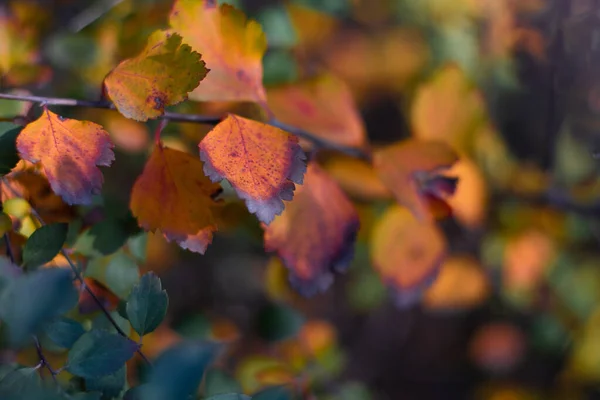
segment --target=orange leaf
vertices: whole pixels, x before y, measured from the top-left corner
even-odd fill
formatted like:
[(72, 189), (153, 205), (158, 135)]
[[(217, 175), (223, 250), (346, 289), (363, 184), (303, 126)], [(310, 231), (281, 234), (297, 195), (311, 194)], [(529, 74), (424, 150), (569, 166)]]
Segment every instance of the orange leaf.
[(374, 166), (382, 181), (392, 192), (399, 203), (407, 207), (414, 213), (416, 217), (424, 221), (430, 221), (434, 219), (427, 201), (427, 194), (438, 198), (442, 198), (454, 192), (456, 181), (439, 175), (439, 171), (451, 167), (458, 159), (456, 153), (448, 146), (442, 142), (422, 141), (412, 139), (399, 142), (386, 147), (376, 152), (374, 156)]
[(40, 118), (26, 126), (17, 137), (17, 147), (22, 159), (35, 163), (40, 163), (53, 191), (60, 196), (69, 204), (90, 204), (92, 200), (92, 195), (99, 194), (103, 181), (103, 177), (97, 166), (109, 166), (114, 159), (113, 147), (108, 134), (101, 126), (92, 122), (64, 118), (45, 109)]
[(130, 207), (142, 227), (153, 232), (158, 229), (162, 232), (167, 240), (175, 240), (181, 247), (203, 254), (212, 239), (212, 232), (216, 230), (216, 223), (213, 213), (218, 205), (212, 198), (221, 191), (220, 185), (212, 183), (202, 172), (203, 165), (200, 160), (184, 152), (164, 147), (161, 143), (155, 149), (147, 162), (143, 172), (136, 181), (132, 189)]
[(265, 91), (262, 84), (263, 73), (262, 58), (267, 46), (266, 37), (259, 23), (249, 19), (239, 10), (228, 4), (216, 5), (216, 1), (206, 0), (176, 0), (170, 16), (170, 24), (194, 50), (200, 53), (211, 71), (201, 85), (190, 94), (191, 99), (199, 101), (252, 101), (265, 103)]
[(288, 204), (284, 212), (269, 225), (265, 227), (265, 247), (267, 251), (277, 251), (284, 263), (291, 271), (289, 278), (292, 284), (300, 289), (303, 294), (310, 295), (324, 290), (333, 282), (333, 273), (346, 269), (353, 255), (354, 243), (359, 225), (358, 215), (353, 205), (331, 177), (330, 177), (314, 163), (309, 165), (305, 178), (305, 183), (298, 189), (294, 201)]
[(230, 114), (224, 120), (214, 127), (200, 143), (200, 157), (204, 163), (204, 172), (214, 183), (226, 178), (231, 184), (240, 198), (244, 199), (250, 212), (256, 214), (259, 220), (268, 224), (284, 210), (283, 200), (292, 201), (295, 183), (301, 184), (306, 167), (304, 161), (305, 155), (299, 145), (296, 137), (278, 128), (259, 122)]
[(374, 267), (379, 273), (385, 283), (395, 289), (397, 303), (402, 306), (411, 304), (419, 300), (424, 290), (431, 285), (437, 275), (446, 252), (446, 240), (437, 226), (432, 223), (422, 222), (416, 219), (407, 208), (392, 205), (385, 213), (374, 227), (371, 243), (371, 255)]
[(268, 90), (268, 106), (278, 119), (287, 124), (293, 125), (311, 132), (317, 136), (343, 145), (360, 147), (365, 144), (365, 129), (350, 91), (345, 83), (337, 77), (327, 74), (300, 83), (281, 86)]
[(208, 71), (199, 54), (191, 50), (190, 46), (183, 44), (181, 36), (163, 31), (156, 31), (149, 38), (146, 47), (142, 53), (136, 57), (123, 61), (105, 77), (104, 86), (107, 93), (119, 111), (126, 117), (140, 121), (144, 121), (163, 115), (165, 106), (173, 105), (187, 99), (187, 93), (193, 90), (206, 75)]

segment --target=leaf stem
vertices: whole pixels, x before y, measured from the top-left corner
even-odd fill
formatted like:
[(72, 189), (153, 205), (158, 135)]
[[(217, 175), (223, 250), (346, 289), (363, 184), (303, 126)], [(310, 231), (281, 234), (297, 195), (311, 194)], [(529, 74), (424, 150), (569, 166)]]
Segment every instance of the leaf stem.
[(56, 376), (59, 372), (53, 369), (48, 361), (45, 356), (42, 348), (38, 338), (36, 335), (33, 335), (33, 338), (38, 356), (38, 357), (40, 361), (41, 367), (45, 367), (50, 373), (55, 384), (58, 384)]
[[(286, 124), (270, 116), (267, 124), (277, 127), (306, 140), (314, 144), (316, 148), (334, 150), (352, 157), (370, 161), (371, 157), (368, 151), (359, 148), (342, 145), (319, 137), (312, 133), (304, 130), (298, 127)], [(50, 106), (58, 106), (92, 108), (116, 110), (114, 104), (108, 100), (91, 101), (68, 98), (48, 97), (41, 96), (0, 93), (0, 99), (19, 101), (24, 101), (38, 103)], [(196, 114), (178, 113), (165, 111), (160, 119), (176, 122), (201, 123), (216, 125), (224, 118), (221, 116), (215, 116)]]
[[(79, 270), (75, 265), (71, 258), (65, 250), (61, 248), (61, 253), (66, 259), (76, 278), (81, 283), (82, 287), (90, 296), (94, 302), (100, 309), (111, 324), (121, 336), (129, 339), (129, 336), (122, 330), (118, 324), (110, 314), (102, 302), (86, 284)], [(37, 219), (41, 225), (47, 225), (33, 206), (31, 209), (31, 215)], [(18, 194), (5, 178), (2, 178), (2, 182), (14, 195), (18, 195)], [(149, 365), (152, 364), (142, 351), (140, 347), (136, 351), (145, 362)]]

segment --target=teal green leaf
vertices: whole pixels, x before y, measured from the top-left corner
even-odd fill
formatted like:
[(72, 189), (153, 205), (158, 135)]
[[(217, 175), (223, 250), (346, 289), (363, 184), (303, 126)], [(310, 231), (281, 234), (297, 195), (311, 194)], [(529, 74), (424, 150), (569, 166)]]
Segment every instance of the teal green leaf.
[(60, 316), (54, 319), (44, 326), (44, 332), (52, 342), (61, 347), (68, 349), (85, 333), (85, 330), (81, 324), (74, 320)]
[[(92, 320), (92, 329), (102, 330), (107, 331), (111, 333), (118, 333), (118, 332), (114, 325), (108, 319), (104, 314), (100, 314)], [(130, 331), (131, 326), (128, 320), (121, 316), (118, 311), (111, 311), (109, 313), (113, 319), (122, 331), (126, 332)]]
[(0, 176), (7, 174), (14, 168), (20, 159), (16, 147), (16, 139), (23, 127), (7, 122), (0, 122)]
[(93, 330), (83, 335), (72, 347), (69, 352), (66, 370), (75, 375), (85, 378), (97, 378), (114, 373), (121, 368), (134, 354), (138, 348), (137, 344), (129, 339), (116, 334), (101, 330)]
[(163, 352), (155, 361), (149, 377), (148, 384), (143, 387), (141, 398), (145, 400), (178, 400), (185, 399), (196, 391), (208, 366), (215, 359), (219, 347), (213, 343), (192, 341), (185, 341), (179, 343)]
[(64, 223), (56, 223), (43, 226), (36, 230), (29, 238), (24, 246), (23, 255), (23, 259), (24, 265), (28, 268), (34, 268), (44, 264), (52, 260), (60, 251), (66, 240), (68, 229), (68, 224)]
[(0, 393), (2, 400), (11, 400), (34, 399), (41, 395), (42, 391), (42, 383), (38, 371), (34, 368), (22, 368), (13, 371), (4, 376), (2, 380), (0, 380)]
[(85, 385), (87, 390), (101, 392), (105, 396), (109, 398), (118, 397), (125, 388), (126, 380), (126, 372), (127, 374), (126, 366), (123, 367), (111, 374), (95, 378), (89, 378), (85, 380)]
[(76, 305), (78, 298), (78, 293), (73, 284), (71, 271), (59, 268), (47, 268), (17, 278), (4, 290), (0, 299), (0, 317), (7, 325), (9, 340), (16, 348), (31, 340), (31, 335), (35, 333), (47, 322), (71, 309)]
[(127, 314), (132, 326), (138, 334), (142, 336), (155, 330), (160, 324), (166, 314), (168, 303), (168, 297), (166, 291), (162, 289), (162, 285), (160, 280), (154, 273), (150, 272), (142, 276), (139, 283), (134, 286), (128, 298), (126, 309)]
[(102, 398), (102, 393), (98, 392), (90, 392), (86, 393), (78, 393), (70, 397), (74, 400), (101, 400)]
[(276, 386), (274, 387), (267, 388), (257, 393), (252, 396), (252, 400), (292, 400), (293, 393), (290, 389), (283, 386)]

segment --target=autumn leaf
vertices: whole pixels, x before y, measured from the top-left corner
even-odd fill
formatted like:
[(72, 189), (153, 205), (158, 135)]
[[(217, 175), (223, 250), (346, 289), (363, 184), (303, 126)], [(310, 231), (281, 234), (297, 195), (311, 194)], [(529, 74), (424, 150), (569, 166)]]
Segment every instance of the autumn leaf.
[(334, 273), (345, 270), (352, 258), (354, 250), (354, 242), (359, 226), (358, 215), (353, 205), (331, 177), (329, 177), (317, 164), (309, 164), (303, 185), (299, 187), (293, 201), (286, 205), (285, 211), (268, 226), (265, 226), (265, 247), (267, 251), (276, 251), (290, 271), (289, 279), (304, 295), (311, 295), (323, 291), (332, 283)]
[(268, 90), (268, 106), (277, 119), (287, 124), (293, 125), (306, 130), (324, 139), (343, 145), (359, 147), (364, 146), (366, 139), (364, 125), (350, 91), (344, 82), (333, 75), (325, 74), (303, 82), (276, 87)]
[(263, 74), (262, 59), (267, 47), (266, 37), (259, 23), (248, 19), (242, 12), (225, 3), (218, 7), (215, 1), (203, 0), (176, 0), (170, 16), (170, 25), (193, 49), (201, 54), (210, 71), (203, 83), (190, 94), (190, 99), (198, 101), (250, 101), (265, 103), (265, 91), (262, 84)]
[(156, 118), (164, 114), (164, 107), (178, 103), (187, 99), (187, 93), (193, 90), (206, 75), (208, 71), (199, 54), (195, 52), (187, 45), (182, 43), (182, 38), (178, 34), (161, 31), (156, 31), (149, 38), (146, 47), (142, 53), (136, 57), (123, 61), (109, 73), (104, 82), (105, 90), (119, 111), (126, 117), (140, 121)]
[(53, 191), (62, 197), (67, 204), (91, 204), (92, 196), (100, 193), (103, 177), (97, 166), (110, 166), (114, 158), (113, 147), (108, 134), (101, 126), (92, 122), (68, 119), (53, 113), (46, 108), (41, 116), (35, 121), (27, 125), (21, 132), (17, 138), (17, 148), (22, 159), (26, 160), (35, 164), (40, 163)]
[(211, 130), (199, 145), (201, 160), (205, 163), (204, 172), (214, 182), (226, 179), (231, 183), (239, 197), (244, 199), (250, 212), (256, 214), (259, 220), (267, 225), (284, 210), (283, 200), (291, 201), (295, 187), (294, 183), (301, 184), (306, 167), (304, 161), (305, 155), (298, 143), (297, 138), (278, 128), (260, 122), (229, 114), (226, 118)]
[(407, 208), (399, 206), (391, 206), (374, 226), (371, 241), (371, 255), (374, 267), (380, 275), (383, 281), (394, 290), (397, 304), (401, 306), (409, 305), (419, 301), (422, 294), (434, 281), (444, 260), (446, 249), (446, 240), (439, 228), (433, 223), (418, 221)]
[(184, 152), (165, 147), (161, 143), (155, 147), (143, 171), (134, 184), (131, 195), (130, 207), (134, 216), (138, 219), (139, 224), (145, 229), (153, 232), (158, 229), (162, 232), (167, 240), (177, 242), (181, 247), (203, 254), (212, 240), (212, 232), (216, 230), (216, 222), (214, 214), (219, 204), (213, 199), (221, 190), (220, 185), (212, 183), (202, 172), (203, 166), (200, 160)]
[(436, 200), (442, 200), (449, 195), (453, 194), (456, 187), (456, 179), (440, 175), (441, 171), (450, 167), (458, 160), (456, 153), (447, 145), (442, 142), (430, 141), (423, 141), (411, 139), (398, 142), (378, 150), (374, 155), (374, 166), (383, 183), (391, 190), (399, 203), (407, 207), (414, 213), (416, 217), (424, 221), (434, 220), (434, 212), (430, 206), (430, 199), (435, 201), (431, 205), (437, 207), (444, 207)]

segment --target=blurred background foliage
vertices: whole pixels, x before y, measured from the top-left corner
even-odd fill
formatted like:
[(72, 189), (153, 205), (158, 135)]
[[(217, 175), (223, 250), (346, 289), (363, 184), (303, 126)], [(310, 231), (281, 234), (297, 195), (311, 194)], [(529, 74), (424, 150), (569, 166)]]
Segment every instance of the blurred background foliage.
[[(110, 305), (138, 279), (136, 267), (159, 274), (171, 300), (166, 322), (144, 341), (144, 351), (151, 357), (185, 337), (207, 337), (230, 344), (226, 361), (212, 369), (204, 382), (210, 394), (240, 389), (249, 393), (269, 385), (295, 383), (309, 399), (346, 400), (387, 399), (600, 399), (600, 193), (599, 162), (593, 157), (600, 144), (600, 4), (595, 0), (243, 0), (231, 2), (261, 22), (270, 46), (264, 60), (264, 82), (271, 89), (328, 71), (346, 82), (360, 110), (370, 141), (376, 146), (411, 137), (444, 140), (462, 155), (451, 172), (460, 178), (457, 194), (449, 201), (454, 213), (441, 223), (451, 249), (432, 286), (420, 289), (418, 304), (401, 308), (372, 269), (371, 239), (392, 199), (368, 167), (358, 161), (335, 154), (319, 154), (320, 161), (353, 198), (360, 212), (361, 224), (353, 266), (327, 292), (310, 299), (301, 298), (288, 286), (286, 272), (280, 261), (263, 252), (261, 227), (226, 187), (227, 210), (218, 235), (204, 257), (181, 250), (158, 235), (138, 233), (135, 221), (126, 213), (129, 191), (152, 147), (150, 133), (155, 124), (130, 121), (113, 111), (60, 109), (61, 114), (102, 123), (117, 146), (116, 162), (105, 174), (103, 203), (75, 211), (50, 193), (42, 177), (25, 175), (29, 198), (47, 221), (70, 221), (77, 211), (85, 226), (104, 220), (93, 232), (69, 239), (75, 254), (90, 258), (85, 274)], [(97, 99), (104, 76), (121, 60), (139, 53), (151, 32), (166, 25), (171, 2), (166, 0), (13, 0), (0, 7), (0, 66), (3, 90), (27, 90), (40, 95)], [(196, 153), (197, 144), (211, 126), (170, 124), (162, 137), (168, 146)], [(241, 115), (257, 113), (251, 105), (186, 102), (174, 111), (213, 114), (234, 109)], [(0, 118), (37, 111), (30, 105), (0, 100)], [(20, 233), (26, 237), (35, 227), (18, 205), (4, 206), (22, 221)], [(35, 352), (18, 354), (23, 363), (35, 364)], [(126, 242), (126, 246), (116, 252), (113, 244)], [(130, 379), (135, 380), (138, 369), (130, 368)]]

